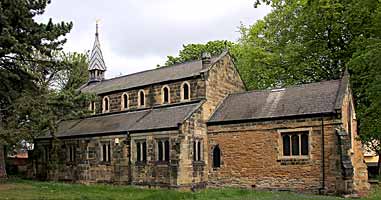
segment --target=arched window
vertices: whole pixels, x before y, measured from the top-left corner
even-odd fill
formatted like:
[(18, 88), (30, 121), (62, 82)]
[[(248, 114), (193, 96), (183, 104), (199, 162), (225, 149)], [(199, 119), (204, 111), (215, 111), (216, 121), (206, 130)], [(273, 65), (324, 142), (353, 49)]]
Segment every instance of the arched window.
[(107, 96), (106, 95), (103, 99), (103, 112), (109, 112), (110, 107), (109, 102), (109, 97)]
[(188, 82), (184, 82), (181, 87), (181, 100), (190, 100), (190, 86)]
[(123, 93), (121, 99), (121, 106), (122, 110), (128, 109), (128, 94), (127, 93)]
[(213, 162), (213, 168), (219, 168), (221, 165), (221, 152), (219, 147), (218, 145), (214, 147), (213, 152), (213, 158), (212, 156)]
[(145, 105), (145, 94), (144, 90), (140, 90), (138, 96), (139, 105), (140, 107), (144, 107)]
[(91, 101), (89, 106), (89, 110), (94, 112), (95, 113), (96, 108), (95, 101)]
[(164, 86), (162, 89), (162, 102), (163, 104), (170, 103), (170, 90), (168, 86)]

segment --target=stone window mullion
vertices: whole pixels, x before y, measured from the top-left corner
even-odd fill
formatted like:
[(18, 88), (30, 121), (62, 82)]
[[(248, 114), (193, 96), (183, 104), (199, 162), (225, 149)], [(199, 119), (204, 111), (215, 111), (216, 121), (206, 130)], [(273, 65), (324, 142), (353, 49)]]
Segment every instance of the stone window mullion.
[(162, 155), (163, 161), (167, 160), (166, 159), (166, 156), (165, 151), (166, 153), (165, 145), (165, 141), (163, 141), (162, 144), (162, 152), (163, 150)]
[(299, 133), (298, 135), (299, 143), (299, 156), (302, 155), (302, 134)]
[(196, 155), (196, 161), (199, 160), (198, 153), (198, 140), (196, 140), (196, 153), (195, 151)]

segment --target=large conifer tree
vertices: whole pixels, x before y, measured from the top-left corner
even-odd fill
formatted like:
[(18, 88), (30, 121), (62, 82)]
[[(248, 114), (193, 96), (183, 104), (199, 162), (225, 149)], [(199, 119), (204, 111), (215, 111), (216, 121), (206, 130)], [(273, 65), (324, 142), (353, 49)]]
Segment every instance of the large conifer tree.
[[(61, 37), (66, 35), (72, 29), (72, 23), (66, 23), (62, 22), (54, 24), (50, 18), (49, 23), (39, 23), (35, 21), (35, 17), (44, 13), (46, 7), (50, 2), (50, 0), (1, 0), (0, 3), (0, 102), (0, 114), (1, 118), (0, 131), (0, 153), (4, 154), (2, 146), (5, 144), (10, 144), (22, 138), (23, 125), (34, 119), (28, 119), (28, 115), (22, 115), (18, 112), (19, 108), (15, 102), (20, 102), (20, 100), (34, 100), (31, 102), (26, 102), (27, 106), (37, 102), (37, 100), (41, 100), (40, 103), (45, 101), (47, 86), (43, 84), (62, 67), (60, 61), (53, 58), (53, 52), (61, 50), (62, 46), (66, 40)], [(0, 171), (5, 169), (3, 159), (0, 163)], [(21, 128), (17, 132), (9, 131), (11, 128)], [(6, 175), (3, 170), (0, 175)]]

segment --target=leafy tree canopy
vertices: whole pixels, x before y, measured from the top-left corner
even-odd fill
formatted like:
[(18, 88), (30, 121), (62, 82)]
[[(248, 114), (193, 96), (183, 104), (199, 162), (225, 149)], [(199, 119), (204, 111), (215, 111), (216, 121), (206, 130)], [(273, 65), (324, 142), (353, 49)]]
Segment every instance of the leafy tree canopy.
[(168, 66), (188, 61), (201, 59), (201, 56), (203, 52), (209, 52), (213, 56), (221, 54), (224, 50), (230, 48), (234, 46), (234, 43), (229, 41), (223, 40), (218, 40), (214, 41), (210, 41), (205, 44), (191, 44), (183, 45), (183, 49), (179, 51), (179, 56), (176, 57), (172, 56), (167, 56), (167, 60), (165, 64), (167, 66)]

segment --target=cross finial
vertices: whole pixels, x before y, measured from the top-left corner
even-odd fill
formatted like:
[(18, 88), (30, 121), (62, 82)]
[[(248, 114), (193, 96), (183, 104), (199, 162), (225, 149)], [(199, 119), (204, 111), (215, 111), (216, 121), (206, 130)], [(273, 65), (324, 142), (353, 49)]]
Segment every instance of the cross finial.
[(96, 19), (96, 36), (98, 36), (98, 25), (100, 21), (100, 19)]

